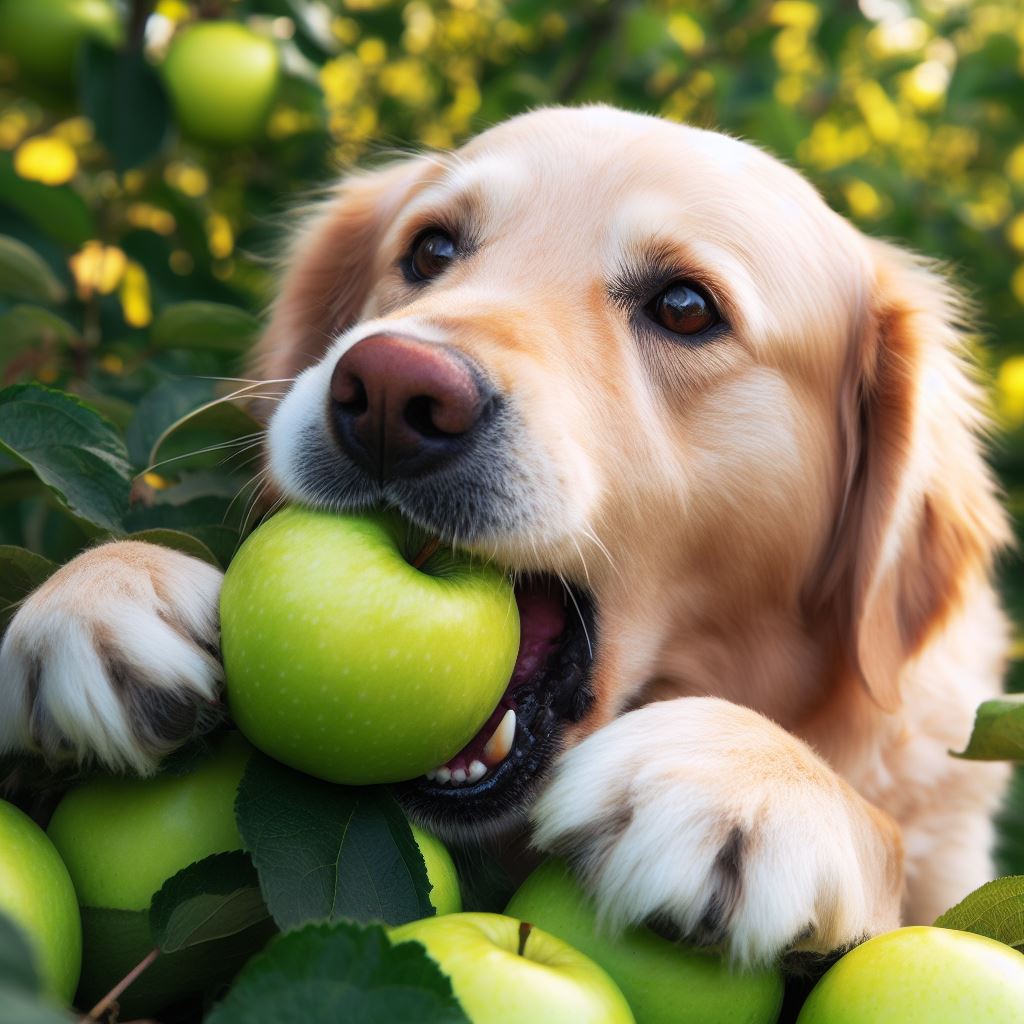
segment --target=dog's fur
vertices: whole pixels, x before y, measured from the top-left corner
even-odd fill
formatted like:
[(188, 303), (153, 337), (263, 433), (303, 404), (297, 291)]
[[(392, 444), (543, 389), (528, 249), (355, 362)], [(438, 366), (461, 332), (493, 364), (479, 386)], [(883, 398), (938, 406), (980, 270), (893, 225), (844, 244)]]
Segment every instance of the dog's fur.
[[(999, 691), (1008, 629), (989, 578), (994, 554), (1009, 532), (980, 449), (981, 399), (963, 356), (963, 305), (946, 277), (897, 247), (867, 238), (828, 208), (803, 178), (752, 146), (723, 136), (605, 108), (536, 111), (488, 131), (456, 154), (413, 158), (344, 180), (298, 231), (256, 365), (265, 379), (297, 379), (269, 425), (269, 467), (283, 495), (330, 508), (383, 499), (448, 539), (519, 569), (561, 573), (594, 594), (599, 637), (590, 714), (565, 732), (565, 752), (531, 811), (537, 845), (569, 855), (613, 922), (661, 918), (685, 934), (727, 943), (738, 959), (758, 960), (792, 948), (827, 951), (904, 922), (927, 922), (990, 875), (991, 818), (1006, 779), (1004, 768), (951, 759), (969, 734), (975, 705)], [(0, 748), (42, 747), (146, 771), (175, 738), (173, 727), (152, 726), (147, 692), (189, 707), (212, 694), (219, 672), (206, 651), (215, 630), (216, 575), (179, 553), (123, 542), (96, 548), (65, 567), (23, 605), (0, 654)], [(357, 494), (325, 422), (329, 374), (343, 351), (382, 329), (454, 347), (480, 367), (506, 401), (499, 451), (430, 491), (428, 504), (412, 484)], [(714, 296), (728, 327), (697, 345), (652, 329), (628, 288), (652, 261), (699, 282)], [(418, 230), (438, 224), (468, 240), (466, 254), (439, 279), (414, 289), (396, 267)], [(472, 515), (460, 506), (458, 488), (475, 488)]]

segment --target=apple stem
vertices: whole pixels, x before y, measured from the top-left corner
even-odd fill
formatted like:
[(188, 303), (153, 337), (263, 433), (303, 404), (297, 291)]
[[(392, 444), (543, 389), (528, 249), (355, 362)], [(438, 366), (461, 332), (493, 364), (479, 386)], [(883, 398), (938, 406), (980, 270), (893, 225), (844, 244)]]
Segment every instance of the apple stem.
[(526, 921), (520, 923), (519, 928), (518, 956), (523, 956), (525, 952), (525, 946), (529, 936), (534, 926)]
[(427, 540), (413, 559), (411, 563), (414, 568), (420, 569), (423, 565), (437, 550), (440, 545), (440, 538), (434, 537)]
[(160, 953), (160, 948), (154, 948), (92, 1008), (88, 1014), (80, 1020), (79, 1024), (84, 1024), (99, 1020), (101, 1016), (138, 977), (153, 963)]

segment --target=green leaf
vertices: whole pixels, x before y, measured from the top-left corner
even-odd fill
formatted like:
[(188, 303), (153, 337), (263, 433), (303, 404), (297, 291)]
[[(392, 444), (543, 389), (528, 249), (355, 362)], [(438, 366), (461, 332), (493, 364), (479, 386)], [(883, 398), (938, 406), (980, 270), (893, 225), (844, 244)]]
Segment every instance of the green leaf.
[(976, 760), (1024, 760), (1024, 694), (1005, 696), (982, 703), (977, 710), (974, 727), (966, 749), (954, 756)]
[(314, 926), (280, 936), (246, 966), (226, 998), (208, 1017), (206, 1024), (329, 1024), (471, 1024), (452, 993), (450, 982), (418, 943), (405, 943), (392, 947), (383, 929), (377, 926), (362, 927), (346, 922)]
[(1024, 951), (1024, 874), (997, 879), (982, 886), (937, 919), (934, 926), (981, 934)]
[(260, 322), (246, 311), (234, 306), (212, 302), (190, 301), (167, 306), (156, 319), (151, 330), (151, 342), (160, 349), (198, 349), (234, 353), (246, 352), (261, 329)]
[(80, 94), (84, 112), (93, 122), (98, 140), (112, 153), (117, 169), (122, 172), (146, 162), (159, 152), (166, 138), (169, 119), (167, 99), (159, 77), (142, 52), (133, 48), (115, 51), (100, 43), (89, 41), (83, 48), (80, 70)]
[(158, 528), (139, 531), (128, 535), (130, 539), (161, 545), (184, 553), (200, 559), (217, 568), (223, 568), (221, 561), (202, 540), (188, 533), (171, 529)]
[[(197, 993), (215, 991), (232, 978), (252, 954), (263, 948), (276, 930), (269, 921), (264, 920), (236, 934), (173, 952), (161, 953), (119, 999), (122, 1020), (154, 1015), (163, 1007)], [(81, 1005), (92, 1006), (148, 954), (155, 946), (149, 923), (149, 913), (144, 910), (124, 910), (83, 906), (81, 910), (84, 935), (82, 979), (77, 996)]]
[(64, 319), (49, 311), (36, 306), (18, 305), (0, 315), (0, 362), (6, 364), (9, 360), (27, 349), (45, 350), (56, 347), (66, 347), (77, 335), (75, 328)]
[(131, 473), (125, 446), (113, 425), (73, 396), (35, 384), (11, 386), (0, 392), (0, 450), (12, 454), (27, 464), (73, 514), (108, 531), (119, 532), (129, 503)]
[(165, 381), (149, 392), (139, 402), (135, 415), (125, 431), (125, 441), (133, 464), (140, 468), (147, 468), (154, 462), (158, 442), (176, 425), (216, 398), (216, 381), (199, 378), (185, 378)]
[(149, 913), (150, 927), (156, 945), (164, 952), (173, 952), (233, 935), (270, 919), (261, 895), (257, 875), (248, 856), (239, 850), (210, 856), (187, 867), (166, 881), (152, 899)]
[(394, 925), (429, 916), (434, 912), (429, 899), (430, 886), (422, 858), (402, 811), (384, 787), (343, 787), (316, 780), (258, 754), (250, 759), (236, 799), (236, 816), (245, 847), (252, 856), (266, 902), (280, 928), (290, 928), (307, 922), (351, 918), (362, 921), (382, 921)]
[(16, 988), (28, 992), (37, 992), (40, 988), (40, 978), (36, 966), (34, 954), (22, 927), (4, 912), (0, 910), (0, 988)]
[(34, 250), (17, 239), (0, 234), (0, 294), (24, 301), (47, 303), (61, 303), (66, 297), (66, 290), (47, 264)]
[(47, 579), (58, 567), (55, 563), (26, 549), (11, 545), (0, 545), (0, 636), (15, 613), (19, 602)]
[(33, 952), (22, 929), (4, 913), (0, 911), (0, 1021), (16, 1024), (70, 1024), (71, 1018), (60, 1010), (41, 995), (41, 983), (35, 964)]
[(80, 195), (68, 186), (51, 186), (21, 178), (15, 171), (9, 154), (0, 152), (0, 205), (5, 204), (20, 212), (24, 217), (57, 241), (73, 246), (79, 246), (96, 235), (96, 223), (87, 205)]

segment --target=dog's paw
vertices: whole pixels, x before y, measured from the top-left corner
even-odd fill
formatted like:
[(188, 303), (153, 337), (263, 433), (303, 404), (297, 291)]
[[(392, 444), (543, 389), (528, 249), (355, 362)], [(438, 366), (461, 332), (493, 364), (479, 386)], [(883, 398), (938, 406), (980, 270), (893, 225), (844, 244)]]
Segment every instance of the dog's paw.
[(700, 944), (722, 945), (737, 963), (768, 962), (789, 950), (832, 951), (898, 925), (901, 889), (901, 846), (895, 824), (867, 804), (802, 742), (751, 710), (713, 698), (687, 698), (653, 704), (623, 716), (566, 753), (533, 811), (535, 846), (567, 857), (595, 898), (600, 915), (611, 929), (644, 921)]
[(42, 753), (50, 762), (95, 760), (113, 769), (149, 774), (163, 756), (220, 713), (215, 705), (220, 681), (218, 597), (223, 574), (206, 563), (167, 548), (123, 540), (95, 548), (73, 559), (27, 598), (10, 623), (0, 649), (0, 752), (31, 750)]

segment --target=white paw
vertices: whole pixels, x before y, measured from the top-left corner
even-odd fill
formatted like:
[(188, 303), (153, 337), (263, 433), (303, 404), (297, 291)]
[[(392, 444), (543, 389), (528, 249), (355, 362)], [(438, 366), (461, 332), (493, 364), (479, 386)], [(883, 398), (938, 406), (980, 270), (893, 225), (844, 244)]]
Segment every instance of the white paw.
[(535, 846), (568, 857), (594, 896), (601, 916), (611, 928), (642, 922), (660, 923), (692, 941), (723, 946), (740, 963), (767, 962), (792, 949), (828, 952), (898, 925), (901, 885), (900, 843), (894, 830), (800, 741), (753, 711), (714, 698), (686, 698), (653, 704), (623, 716), (566, 753), (533, 811)]
[(27, 750), (39, 751), (50, 760), (96, 760), (113, 769), (150, 773), (162, 756), (189, 737), (214, 710), (220, 682), (218, 597), (223, 574), (206, 563), (164, 547), (122, 540), (89, 550), (64, 566), (26, 600), (10, 623), (0, 649), (0, 753)]

